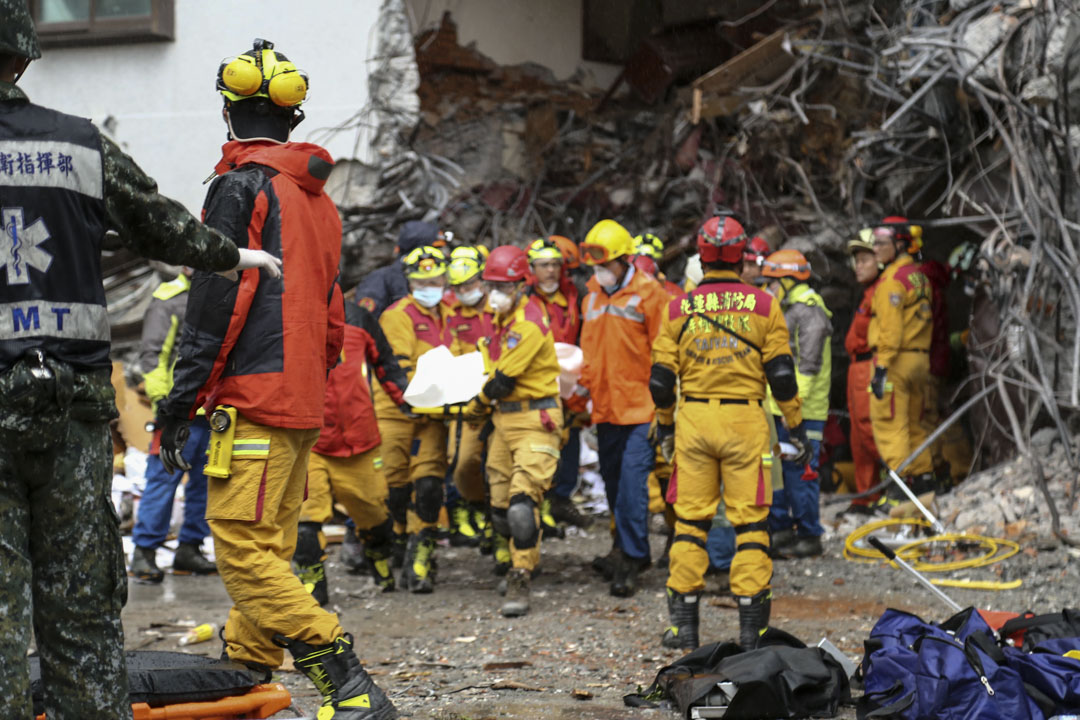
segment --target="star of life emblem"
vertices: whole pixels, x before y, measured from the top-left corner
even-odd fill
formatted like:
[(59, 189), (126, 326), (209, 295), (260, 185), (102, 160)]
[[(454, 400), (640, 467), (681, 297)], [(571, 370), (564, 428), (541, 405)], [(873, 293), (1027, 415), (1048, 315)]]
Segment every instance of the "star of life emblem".
[(43, 273), (47, 271), (54, 256), (39, 246), (51, 237), (41, 217), (28, 227), (24, 223), (24, 208), (1, 208), (0, 215), (3, 225), (3, 233), (0, 237), (0, 269), (6, 270), (8, 285), (21, 285), (30, 283), (30, 267)]

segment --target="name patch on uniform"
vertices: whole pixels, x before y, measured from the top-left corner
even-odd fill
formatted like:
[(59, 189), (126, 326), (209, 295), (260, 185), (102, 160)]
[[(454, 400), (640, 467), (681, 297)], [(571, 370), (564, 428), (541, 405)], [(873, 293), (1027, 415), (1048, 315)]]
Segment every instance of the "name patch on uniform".
[(65, 142), (22, 140), (0, 140), (0, 186), (17, 187), (46, 187), (70, 190), (98, 199), (103, 198), (103, 176), (101, 154), (95, 149)]
[(80, 303), (67, 303), (32, 300), (12, 303), (0, 303), (0, 340), (15, 340), (32, 337), (54, 337), (80, 340), (107, 341), (111, 338), (107, 312), (104, 306)]

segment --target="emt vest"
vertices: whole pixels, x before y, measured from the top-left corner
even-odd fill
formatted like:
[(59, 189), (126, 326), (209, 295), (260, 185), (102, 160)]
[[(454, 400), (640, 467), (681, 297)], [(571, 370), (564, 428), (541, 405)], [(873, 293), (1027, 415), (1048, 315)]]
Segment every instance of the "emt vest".
[(0, 102), (0, 275), (5, 276), (0, 286), (0, 373), (8, 369), (28, 351), (37, 349), (80, 370), (109, 367), (110, 331), (100, 265), (101, 245), (105, 229), (104, 175), (100, 136), (90, 122), (25, 102)]

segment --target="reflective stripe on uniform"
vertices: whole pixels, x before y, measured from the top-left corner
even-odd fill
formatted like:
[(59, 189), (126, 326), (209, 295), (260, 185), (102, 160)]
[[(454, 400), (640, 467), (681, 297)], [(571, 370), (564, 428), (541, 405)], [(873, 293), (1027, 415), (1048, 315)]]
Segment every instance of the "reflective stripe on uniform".
[(268, 456), (270, 447), (270, 438), (259, 438), (257, 439), (243, 439), (234, 441), (232, 451), (232, 457), (263, 457)]
[(34, 337), (52, 337), (75, 340), (110, 341), (110, 329), (106, 307), (100, 305), (83, 303), (60, 302), (44, 300), (30, 300), (10, 303), (0, 303), (0, 340), (16, 340)]
[(69, 190), (97, 199), (103, 199), (103, 175), (101, 154), (97, 149), (67, 142), (27, 140), (2, 140), (0, 144), (0, 186), (15, 187), (45, 187)]
[(642, 298), (638, 295), (632, 295), (627, 302), (625, 306), (621, 307), (609, 303), (599, 309), (594, 309), (595, 298), (595, 294), (590, 294), (585, 312), (585, 321), (591, 321), (595, 320), (607, 314), (641, 323), (645, 323), (645, 314), (636, 311), (636, 307), (641, 303)]

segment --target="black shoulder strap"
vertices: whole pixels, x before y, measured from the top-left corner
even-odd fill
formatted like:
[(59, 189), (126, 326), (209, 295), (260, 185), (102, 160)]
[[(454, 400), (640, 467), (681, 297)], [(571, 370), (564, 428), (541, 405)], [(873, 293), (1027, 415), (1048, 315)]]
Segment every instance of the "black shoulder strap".
[[(734, 337), (746, 345), (763, 355), (761, 347), (751, 341), (735, 331), (729, 328), (712, 318), (704, 314), (696, 312), (692, 312), (687, 318), (680, 330), (677, 340), (679, 343), (689, 324), (689, 319), (693, 317), (700, 317), (723, 332)], [(688, 299), (693, 297), (693, 292), (687, 295)]]

